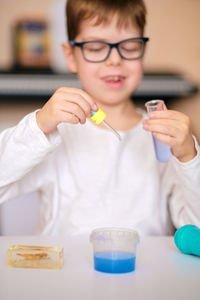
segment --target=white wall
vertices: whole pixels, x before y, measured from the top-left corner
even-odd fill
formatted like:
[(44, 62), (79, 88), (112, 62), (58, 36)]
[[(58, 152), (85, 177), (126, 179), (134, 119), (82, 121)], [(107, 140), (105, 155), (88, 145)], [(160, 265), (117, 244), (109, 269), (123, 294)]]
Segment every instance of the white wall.
[[(146, 69), (176, 70), (182, 72), (200, 84), (200, 40), (199, 36), (200, 22), (199, 14), (200, 10), (200, 0), (145, 0), (148, 9), (147, 28), (146, 33), (151, 39), (145, 60), (145, 65)], [(12, 57), (11, 55), (12, 49), (10, 32), (13, 21), (22, 16), (28, 15), (49, 16), (50, 6), (57, 1), (58, 5), (65, 0), (37, 0), (33, 1), (21, 0), (0, 0), (0, 18), (1, 22), (0, 31), (1, 44), (0, 51), (0, 67), (7, 67), (12, 64)]]

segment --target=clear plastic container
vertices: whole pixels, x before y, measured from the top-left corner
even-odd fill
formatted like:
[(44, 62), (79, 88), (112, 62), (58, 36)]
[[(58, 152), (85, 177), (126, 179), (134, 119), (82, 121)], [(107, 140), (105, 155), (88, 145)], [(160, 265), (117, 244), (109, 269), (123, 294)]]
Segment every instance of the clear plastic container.
[(7, 261), (8, 267), (13, 268), (32, 268), (53, 269), (58, 269), (62, 268), (63, 262), (63, 247), (43, 246), (21, 245), (14, 245), (8, 249), (7, 254)]
[(90, 240), (93, 244), (94, 260), (94, 269), (98, 271), (109, 273), (123, 273), (130, 272), (135, 270), (136, 251), (136, 247), (139, 241), (139, 235), (135, 230), (123, 228), (100, 228), (93, 231), (90, 236)]
[[(152, 135), (154, 147), (156, 158), (159, 162), (166, 162), (170, 159), (171, 155), (171, 151), (169, 146), (166, 144), (162, 142), (157, 139)], [(148, 113), (158, 110), (162, 110), (166, 109), (165, 106), (165, 104), (163, 100), (152, 100), (147, 102), (146, 101), (145, 106), (146, 108)]]

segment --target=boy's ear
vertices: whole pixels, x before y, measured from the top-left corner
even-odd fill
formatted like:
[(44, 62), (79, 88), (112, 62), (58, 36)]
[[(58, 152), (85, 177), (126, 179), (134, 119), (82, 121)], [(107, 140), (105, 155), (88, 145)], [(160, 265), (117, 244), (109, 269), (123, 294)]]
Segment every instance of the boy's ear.
[(62, 43), (62, 49), (65, 57), (66, 63), (69, 69), (72, 73), (77, 73), (77, 67), (76, 60), (74, 54), (74, 50), (72, 46), (67, 42), (63, 42), (65, 43)]

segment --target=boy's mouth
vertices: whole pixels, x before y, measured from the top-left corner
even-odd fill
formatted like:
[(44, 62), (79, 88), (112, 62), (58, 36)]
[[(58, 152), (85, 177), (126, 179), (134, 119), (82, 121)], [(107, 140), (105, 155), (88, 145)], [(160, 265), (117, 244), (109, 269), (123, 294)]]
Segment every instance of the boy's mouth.
[(112, 82), (110, 81), (116, 82), (124, 80), (125, 77), (116, 75), (112, 76), (106, 76), (102, 78), (103, 80), (107, 82)]
[(125, 80), (125, 77), (120, 75), (108, 75), (110, 76), (106, 76), (102, 78), (102, 79), (107, 86), (110, 87), (114, 88), (121, 87)]

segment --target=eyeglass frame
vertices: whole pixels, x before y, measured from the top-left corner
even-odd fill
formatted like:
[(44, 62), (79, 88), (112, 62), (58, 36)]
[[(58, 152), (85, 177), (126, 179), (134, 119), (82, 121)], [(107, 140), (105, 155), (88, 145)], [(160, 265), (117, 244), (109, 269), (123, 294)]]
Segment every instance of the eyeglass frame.
[[(71, 46), (79, 47), (81, 50), (83, 56), (86, 61), (94, 63), (97, 63), (106, 61), (109, 57), (112, 50), (112, 48), (116, 48), (118, 53), (122, 59), (129, 60), (135, 60), (139, 59), (143, 57), (146, 43), (147, 41), (148, 43), (149, 39), (148, 37), (137, 37), (135, 38), (131, 38), (120, 41), (116, 43), (111, 43), (95, 40), (97, 41), (91, 41), (77, 42), (73, 40), (70, 40), (69, 42)], [(89, 60), (85, 57), (83, 48), (85, 44), (89, 44), (90, 43), (99, 43), (110, 46), (109, 47), (109, 50), (105, 59), (104, 59), (97, 61), (93, 61)], [(138, 40), (142, 41), (143, 45), (143, 48), (140, 56), (136, 58), (126, 58), (121, 54), (119, 49), (119, 45), (124, 42), (128, 41), (131, 40)]]

